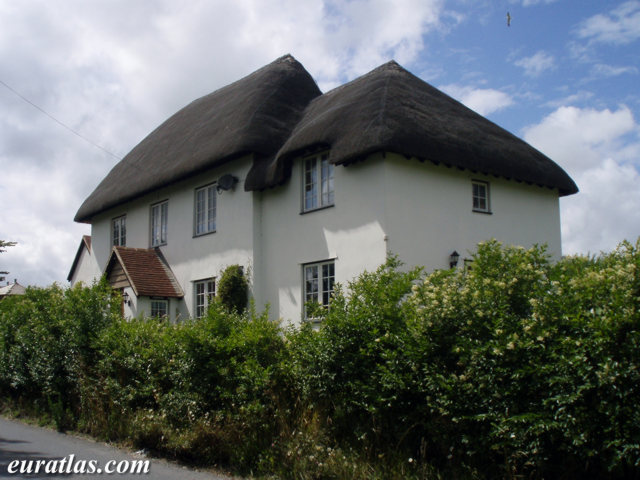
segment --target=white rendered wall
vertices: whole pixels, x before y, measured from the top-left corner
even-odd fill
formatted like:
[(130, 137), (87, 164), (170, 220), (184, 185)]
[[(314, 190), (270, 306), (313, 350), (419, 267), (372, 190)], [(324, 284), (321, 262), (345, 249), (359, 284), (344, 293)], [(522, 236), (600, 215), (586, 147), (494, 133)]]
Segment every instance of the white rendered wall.
[[(428, 271), (440, 268), (449, 268), (449, 255), (456, 249), (461, 255), (460, 263), (472, 253), (480, 241), (496, 238), (506, 244), (527, 246), (546, 243), (553, 258), (558, 259), (561, 253), (558, 192), (549, 189), (426, 163), (393, 154), (377, 154), (364, 161), (347, 167), (337, 166), (334, 171), (335, 203), (333, 207), (301, 214), (301, 161), (295, 162), (291, 179), (285, 186), (265, 191), (262, 197), (262, 221), (261, 300), (271, 302), (272, 317), (279, 315), (287, 321), (299, 322), (302, 310), (302, 265), (335, 258), (336, 281), (344, 284), (365, 270), (373, 270), (385, 261), (387, 251), (398, 255), (408, 268), (416, 265), (425, 266)], [(472, 212), (472, 179), (488, 181), (490, 190), (491, 214)]]
[[(455, 249), (460, 255), (460, 261), (470, 256), (479, 242), (495, 238), (505, 244), (529, 247), (536, 243), (547, 244), (549, 252), (556, 261), (561, 255), (561, 238), (558, 194), (556, 190), (474, 173), (406, 158), (393, 154), (387, 154), (385, 163), (386, 209), (389, 248), (410, 266), (421, 265), (430, 270), (449, 267), (449, 256)], [(489, 182), (491, 215), (472, 211), (472, 179)]]
[[(555, 260), (561, 255), (558, 191), (493, 177), (488, 177), (391, 154), (376, 154), (366, 160), (347, 167), (336, 166), (334, 173), (335, 201), (333, 207), (301, 214), (302, 182), (301, 161), (294, 162), (292, 176), (284, 185), (261, 192), (244, 192), (243, 185), (252, 160), (247, 157), (110, 210), (95, 220), (92, 227), (92, 248), (97, 263), (103, 271), (111, 250), (111, 219), (127, 214), (127, 247), (150, 248), (150, 207), (155, 203), (168, 200), (168, 240), (161, 249), (185, 294), (184, 301), (172, 299), (168, 308), (172, 319), (185, 318), (194, 313), (193, 282), (218, 275), (229, 264), (242, 264), (250, 275), (253, 297), (259, 310), (269, 303), (272, 318), (280, 317), (289, 322), (299, 323), (302, 312), (302, 269), (304, 264), (334, 259), (336, 281), (345, 284), (366, 269), (372, 271), (384, 262), (388, 251), (398, 255), (407, 266), (422, 265), (429, 270), (448, 267), (450, 253), (456, 249), (464, 260), (480, 241), (496, 238), (506, 244), (529, 246), (535, 243), (546, 243)], [(194, 238), (194, 189), (207, 185), (226, 173), (231, 173), (240, 179), (236, 189), (217, 195), (217, 232)], [(489, 182), (491, 214), (472, 212), (472, 183), (474, 179)], [(126, 311), (131, 317), (149, 313), (150, 299), (139, 299)]]
[(87, 249), (83, 244), (79, 259), (70, 281), (70, 285), (73, 287), (76, 283), (81, 282), (86, 286), (91, 286), (94, 282), (99, 280), (102, 273), (95, 258)]
[[(240, 264), (250, 273), (253, 261), (253, 193), (243, 191), (244, 180), (251, 164), (251, 159), (247, 157), (229, 163), (217, 169), (175, 184), (114, 208), (95, 218), (92, 224), (92, 237), (93, 247), (98, 265), (104, 272), (111, 250), (111, 220), (126, 213), (126, 247), (150, 248), (150, 214), (152, 205), (168, 200), (167, 244), (159, 247), (185, 294), (183, 302), (172, 298), (169, 306), (170, 317), (174, 320), (191, 316), (194, 307), (193, 282), (212, 277), (218, 277), (225, 267), (232, 264)], [(222, 175), (229, 172), (240, 179), (234, 191), (226, 191), (216, 195), (216, 232), (198, 236), (194, 236), (194, 205), (196, 189), (213, 183)], [(125, 312), (135, 317), (150, 311), (150, 299), (140, 299)]]
[(302, 312), (302, 268), (304, 264), (331, 259), (335, 259), (335, 281), (344, 284), (364, 270), (373, 270), (385, 261), (386, 253), (383, 224), (384, 198), (381, 194), (384, 164), (381, 160), (372, 159), (363, 164), (348, 168), (336, 167), (334, 171), (335, 202), (332, 207), (301, 214), (302, 180), (301, 161), (294, 162), (291, 178), (285, 186), (267, 190), (262, 195), (262, 268), (263, 276), (261, 298), (270, 303), (272, 317), (282, 317), (285, 321), (299, 323)]

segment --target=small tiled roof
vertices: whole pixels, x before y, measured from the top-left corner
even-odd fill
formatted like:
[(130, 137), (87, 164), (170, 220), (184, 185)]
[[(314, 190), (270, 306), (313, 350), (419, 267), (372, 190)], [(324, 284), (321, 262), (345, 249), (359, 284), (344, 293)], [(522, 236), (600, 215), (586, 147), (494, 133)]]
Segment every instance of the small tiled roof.
[(137, 296), (151, 296), (181, 298), (185, 295), (159, 249), (146, 249), (114, 246), (105, 272), (107, 277), (116, 262), (120, 263), (131, 286)]

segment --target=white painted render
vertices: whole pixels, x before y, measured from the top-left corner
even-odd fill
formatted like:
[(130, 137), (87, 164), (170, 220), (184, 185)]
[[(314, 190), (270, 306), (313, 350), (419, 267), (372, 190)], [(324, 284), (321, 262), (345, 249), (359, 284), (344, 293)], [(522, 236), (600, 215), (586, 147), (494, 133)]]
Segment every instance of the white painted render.
[(91, 254), (84, 244), (84, 241), (80, 251), (78, 261), (70, 279), (70, 285), (72, 286), (81, 281), (88, 286), (95, 280), (100, 278), (102, 271), (97, 262), (95, 256)]
[[(480, 241), (496, 238), (506, 244), (529, 246), (535, 243), (546, 243), (555, 260), (561, 255), (558, 191), (404, 158), (400, 155), (379, 153), (351, 166), (336, 166), (334, 171), (335, 205), (302, 214), (302, 170), (300, 161), (294, 162), (292, 176), (285, 185), (259, 192), (245, 192), (242, 185), (253, 160), (247, 157), (114, 208), (94, 219), (92, 226), (92, 255), (103, 272), (111, 250), (111, 220), (126, 213), (127, 247), (150, 247), (150, 208), (154, 203), (169, 200), (167, 245), (160, 247), (185, 295), (183, 300), (170, 299), (169, 310), (172, 319), (187, 318), (194, 313), (194, 282), (219, 275), (226, 266), (240, 263), (249, 274), (252, 295), (259, 309), (269, 303), (271, 317), (298, 323), (302, 312), (302, 272), (304, 264), (335, 259), (335, 281), (345, 284), (364, 270), (373, 270), (384, 262), (388, 251), (398, 255), (407, 266), (422, 265), (428, 270), (449, 267), (449, 256), (454, 249), (461, 254), (460, 265)], [(217, 195), (217, 228), (215, 233), (194, 237), (194, 190), (211, 183), (227, 172), (240, 178), (236, 189)], [(489, 182), (491, 214), (472, 212), (472, 179)], [(150, 298), (137, 299), (130, 292), (132, 303), (125, 313), (135, 316), (150, 313)]]

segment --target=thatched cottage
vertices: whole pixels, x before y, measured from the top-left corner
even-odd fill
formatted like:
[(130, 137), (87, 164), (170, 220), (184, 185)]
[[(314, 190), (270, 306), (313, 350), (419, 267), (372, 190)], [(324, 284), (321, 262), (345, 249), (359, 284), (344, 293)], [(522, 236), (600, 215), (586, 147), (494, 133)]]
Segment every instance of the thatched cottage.
[(78, 210), (75, 221), (92, 224), (91, 239), (83, 239), (68, 279), (88, 282), (104, 274), (124, 293), (126, 315), (167, 315), (172, 319), (203, 315), (215, 290), (217, 277), (227, 264), (241, 264), (251, 278), (251, 294), (258, 306), (270, 304), (272, 314), (296, 322), (303, 316), (305, 301), (328, 302), (334, 282), (345, 282), (366, 269), (376, 269), (392, 251), (407, 265), (424, 265), (429, 269), (450, 268), (460, 251), (461, 261), (478, 242), (492, 237), (516, 246), (546, 243), (552, 256), (561, 256), (559, 197), (578, 192), (575, 183), (556, 163), (515, 136), (436, 89), (392, 61), (348, 83), (323, 94), (305, 68), (291, 56), (284, 56), (242, 79), (192, 102), (161, 124), (116, 165)]

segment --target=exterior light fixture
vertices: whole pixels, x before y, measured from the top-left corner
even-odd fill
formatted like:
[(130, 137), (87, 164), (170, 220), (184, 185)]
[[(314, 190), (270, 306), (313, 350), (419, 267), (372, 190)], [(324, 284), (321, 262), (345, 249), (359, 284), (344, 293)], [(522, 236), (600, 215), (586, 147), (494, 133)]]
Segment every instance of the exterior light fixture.
[(231, 174), (225, 174), (219, 178), (217, 184), (216, 189), (219, 195), (223, 191), (232, 190), (232, 192), (235, 188), (235, 186), (239, 179)]
[(450, 268), (453, 268), (457, 266), (459, 258), (459, 256), (458, 252), (454, 250), (450, 255)]
[(131, 305), (131, 301), (127, 292), (123, 292), (122, 298), (124, 303), (129, 306)]

